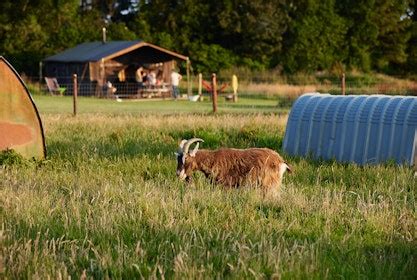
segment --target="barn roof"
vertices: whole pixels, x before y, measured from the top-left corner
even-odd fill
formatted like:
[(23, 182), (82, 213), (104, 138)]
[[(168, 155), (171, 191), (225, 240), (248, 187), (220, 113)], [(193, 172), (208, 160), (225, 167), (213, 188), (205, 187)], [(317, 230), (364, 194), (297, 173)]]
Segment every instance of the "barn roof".
[(52, 56), (46, 58), (44, 61), (51, 62), (81, 62), (98, 61), (102, 59), (110, 59), (124, 54), (139, 48), (144, 47), (149, 47), (157, 50), (167, 54), (173, 57), (178, 59), (187, 60), (187, 57), (169, 50), (160, 47), (140, 40), (134, 41), (110, 41), (104, 43), (100, 41), (83, 43), (74, 47)]

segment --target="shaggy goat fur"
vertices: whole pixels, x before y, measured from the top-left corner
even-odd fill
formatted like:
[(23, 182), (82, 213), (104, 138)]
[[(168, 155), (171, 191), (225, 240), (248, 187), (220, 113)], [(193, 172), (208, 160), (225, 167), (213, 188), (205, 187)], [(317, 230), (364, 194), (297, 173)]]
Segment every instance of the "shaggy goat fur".
[(197, 141), (202, 142), (202, 139), (194, 138), (184, 143), (184, 139), (182, 143), (185, 147), (184, 151), (181, 146), (178, 157), (177, 175), (182, 179), (189, 180), (194, 171), (200, 171), (214, 182), (228, 187), (253, 186), (259, 187), (264, 191), (278, 190), (280, 188), (285, 170), (291, 171), (289, 166), (278, 153), (270, 149), (264, 148), (237, 149), (223, 148), (215, 151), (207, 150), (198, 150), (198, 145), (190, 154), (188, 151), (190, 145)]

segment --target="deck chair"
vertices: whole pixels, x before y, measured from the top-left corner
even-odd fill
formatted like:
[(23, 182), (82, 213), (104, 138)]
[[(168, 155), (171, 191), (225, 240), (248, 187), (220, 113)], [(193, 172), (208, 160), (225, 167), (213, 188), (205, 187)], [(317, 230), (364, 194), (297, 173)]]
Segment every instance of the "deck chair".
[[(212, 92), (213, 88), (212, 90), (212, 85), (209, 81), (203, 80), (202, 79), (202, 84), (205, 89), (209, 92)], [(217, 92), (219, 94), (220, 94), (230, 85), (227, 83), (222, 83), (224, 84), (219, 85), (221, 84), (218, 85)]]
[(48, 90), (52, 95), (57, 94), (61, 95), (62, 96), (66, 90), (66, 88), (64, 87), (60, 87), (56, 78), (46, 77), (45, 76), (46, 85), (47, 83)]

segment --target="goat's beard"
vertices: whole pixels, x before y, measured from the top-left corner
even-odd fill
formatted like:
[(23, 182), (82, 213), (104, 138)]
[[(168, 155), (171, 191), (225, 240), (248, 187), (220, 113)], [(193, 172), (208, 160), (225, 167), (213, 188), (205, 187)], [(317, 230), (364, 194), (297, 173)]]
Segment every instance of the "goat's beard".
[(181, 181), (185, 181), (187, 183), (192, 183), (192, 176), (187, 175), (185, 171), (184, 170), (182, 171), (177, 175), (178, 177)]
[(188, 177), (185, 171), (186, 170), (181, 170), (179, 174), (178, 172), (178, 175), (179, 179), (183, 181), (186, 180), (187, 180)]

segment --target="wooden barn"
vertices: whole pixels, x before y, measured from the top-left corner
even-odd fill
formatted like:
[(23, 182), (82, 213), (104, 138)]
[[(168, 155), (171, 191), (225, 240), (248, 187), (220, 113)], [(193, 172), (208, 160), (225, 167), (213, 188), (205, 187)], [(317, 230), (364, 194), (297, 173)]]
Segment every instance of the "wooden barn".
[[(171, 70), (180, 62), (186, 62), (188, 75), (190, 64), (188, 57), (152, 44), (142, 41), (102, 41), (84, 43), (76, 46), (63, 52), (46, 58), (42, 63), (42, 75), (45, 77), (56, 78), (60, 86), (67, 88), (66, 94), (71, 94), (72, 90), (72, 77), (74, 73), (78, 75), (79, 95), (93, 95), (99, 97), (111, 97), (112, 95), (141, 97), (162, 96), (171, 96), (170, 77)], [(157, 82), (148, 85), (144, 77), (146, 76), (156, 78)]]

